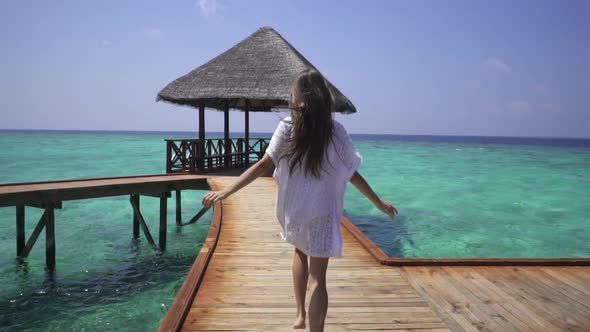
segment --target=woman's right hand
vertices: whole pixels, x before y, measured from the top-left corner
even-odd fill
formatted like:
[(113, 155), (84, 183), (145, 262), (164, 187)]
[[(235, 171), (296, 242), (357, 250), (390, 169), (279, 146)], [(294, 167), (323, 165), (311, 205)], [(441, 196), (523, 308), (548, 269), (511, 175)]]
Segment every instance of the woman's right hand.
[(382, 201), (382, 199), (379, 204), (377, 206), (382, 212), (386, 214), (392, 219), (399, 213), (396, 207), (392, 204), (386, 201)]

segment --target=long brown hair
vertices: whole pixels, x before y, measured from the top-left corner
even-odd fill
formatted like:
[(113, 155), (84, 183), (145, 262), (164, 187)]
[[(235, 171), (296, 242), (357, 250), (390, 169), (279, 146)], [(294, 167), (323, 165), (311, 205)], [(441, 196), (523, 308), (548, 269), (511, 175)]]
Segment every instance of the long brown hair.
[(320, 176), (327, 149), (331, 141), (334, 127), (332, 118), (333, 104), (333, 97), (322, 75), (316, 71), (311, 69), (302, 72), (292, 85), (289, 106), (291, 110), (292, 124), (292, 130), (288, 148), (285, 155), (291, 158), (288, 171), (292, 174), (294, 169), (302, 166), (306, 175), (310, 174), (315, 177)]

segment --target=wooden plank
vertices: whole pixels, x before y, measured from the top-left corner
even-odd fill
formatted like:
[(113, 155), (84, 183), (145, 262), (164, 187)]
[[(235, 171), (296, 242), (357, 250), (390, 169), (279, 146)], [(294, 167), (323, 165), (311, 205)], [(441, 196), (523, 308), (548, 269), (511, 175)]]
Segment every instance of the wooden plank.
[(535, 321), (535, 316), (531, 315), (531, 312), (523, 312), (512, 305), (506, 297), (502, 297), (500, 294), (480, 283), (478, 279), (469, 273), (474, 269), (470, 267), (462, 267), (448, 266), (443, 268), (447, 273), (467, 288), (485, 304), (496, 312), (490, 315), (500, 315), (509, 321), (517, 329), (521, 331), (531, 331), (546, 330), (546, 326), (540, 324)]
[(526, 285), (531, 280), (521, 281), (516, 278), (507, 270), (512, 267), (481, 267), (478, 271), (499, 288), (500, 288), (515, 300), (521, 303), (536, 315), (543, 316), (555, 327), (554, 331), (575, 329), (576, 323), (570, 324), (572, 320), (573, 316), (559, 309), (559, 307), (552, 304), (550, 299), (536, 296), (534, 292), (529, 289)]
[(524, 268), (518, 267), (491, 267), (488, 269), (503, 276), (500, 281), (507, 285), (514, 285), (518, 287), (519, 295), (528, 300), (535, 303), (535, 305), (548, 313), (548, 317), (552, 317), (556, 324), (562, 324), (562, 327), (567, 330), (582, 330), (586, 327), (590, 326), (590, 316), (587, 309), (575, 301), (569, 300), (560, 293), (555, 291), (550, 287), (545, 286), (535, 278), (531, 278), (527, 277), (522, 274)]
[(469, 276), (467, 277), (457, 271), (457, 267), (451, 267), (447, 266), (442, 268), (451, 277), (464, 288), (469, 290), (480, 302), (478, 305), (484, 307), (489, 307), (486, 311), (488, 316), (502, 318), (508, 321), (510, 325), (506, 330), (533, 331), (543, 329), (543, 326), (538, 325), (533, 322), (527, 324), (531, 318), (525, 315), (520, 315), (520, 312), (506, 309), (502, 306), (503, 299), (499, 298), (493, 293), (487, 293), (486, 291), (479, 288), (477, 283)]
[(409, 279), (422, 296), (439, 314), (453, 331), (478, 331), (482, 329), (483, 322), (479, 321), (468, 309), (467, 313), (461, 312), (461, 308), (457, 303), (452, 303), (442, 294), (437, 291), (439, 289), (436, 284), (427, 276), (428, 272), (422, 267), (404, 267)]
[(580, 292), (586, 295), (587, 298), (590, 299), (590, 284), (582, 281), (576, 278), (576, 277), (567, 271), (571, 268), (566, 269), (562, 268), (562, 269), (551, 268), (547, 267), (539, 267), (540, 270), (549, 275), (559, 280), (563, 283)]
[[(549, 289), (549, 292), (557, 292), (559, 297), (563, 296), (562, 301), (568, 303), (574, 301), (577, 305), (581, 306), (580, 309), (590, 312), (590, 296), (574, 287), (572, 287), (568, 284), (563, 282), (558, 278), (556, 278), (551, 275), (546, 273), (538, 267), (529, 267), (525, 269), (520, 269), (524, 277), (535, 280)], [(590, 288), (590, 284), (587, 284), (584, 288)]]

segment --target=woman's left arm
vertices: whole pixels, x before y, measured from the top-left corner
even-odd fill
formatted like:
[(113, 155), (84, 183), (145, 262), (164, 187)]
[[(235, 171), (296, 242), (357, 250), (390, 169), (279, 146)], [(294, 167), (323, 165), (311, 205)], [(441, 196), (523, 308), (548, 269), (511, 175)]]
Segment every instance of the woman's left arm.
[(257, 162), (238, 177), (238, 179), (230, 185), (222, 190), (209, 192), (202, 198), (202, 204), (207, 207), (212, 206), (216, 201), (225, 199), (250, 183), (270, 170), (273, 164), (273, 162), (269, 155), (265, 153), (262, 159)]

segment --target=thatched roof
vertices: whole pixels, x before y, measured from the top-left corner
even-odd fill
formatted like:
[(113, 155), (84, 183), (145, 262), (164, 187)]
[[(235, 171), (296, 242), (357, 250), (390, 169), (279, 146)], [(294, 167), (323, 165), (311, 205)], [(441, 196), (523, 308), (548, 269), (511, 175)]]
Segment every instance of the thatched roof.
[[(244, 110), (247, 100), (249, 111), (268, 111), (279, 108), (287, 108), (291, 85), (294, 80), (303, 70), (315, 67), (278, 33), (270, 27), (263, 27), (230, 49), (216, 57), (207, 63), (168, 84), (163, 90), (159, 92), (157, 100), (162, 100), (182, 105), (187, 105), (195, 107), (202, 105), (206, 107), (221, 110), (227, 105), (231, 108)], [(336, 112), (344, 113), (356, 113), (356, 108), (338, 89), (328, 82), (329, 87), (334, 95)]]

